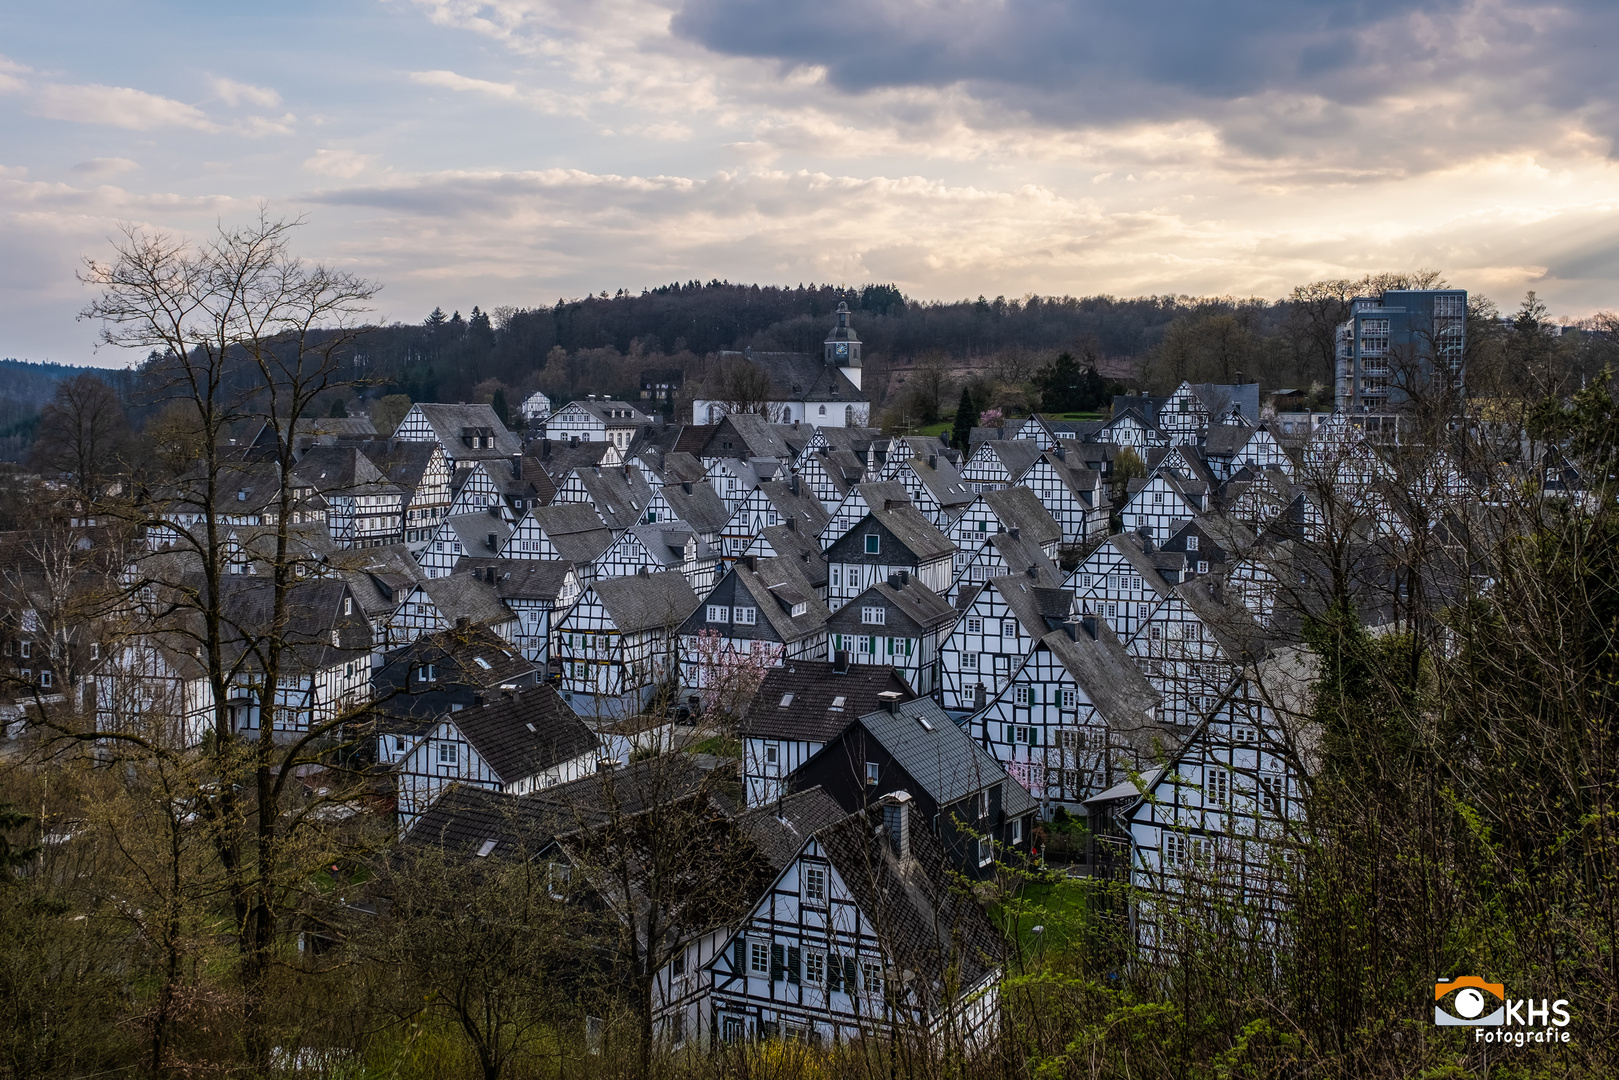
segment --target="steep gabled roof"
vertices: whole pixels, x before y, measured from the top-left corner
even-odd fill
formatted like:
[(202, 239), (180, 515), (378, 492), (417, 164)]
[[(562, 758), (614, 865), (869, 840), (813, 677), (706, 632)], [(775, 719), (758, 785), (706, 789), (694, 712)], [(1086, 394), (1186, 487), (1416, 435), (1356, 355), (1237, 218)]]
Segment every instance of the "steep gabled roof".
[(492, 626), (513, 620), (515, 616), (500, 598), (494, 586), (469, 574), (454, 574), (425, 581), (419, 586), (430, 598), (441, 615), (453, 623), (465, 617), (472, 626)]
[(455, 712), (447, 717), (505, 784), (530, 777), (599, 748), (599, 740), (548, 684), (508, 693), (487, 704)]
[(613, 534), (590, 505), (582, 503), (555, 503), (551, 505), (530, 510), (530, 514), (556, 548), (560, 558), (585, 567), (593, 563), (613, 544)]
[(834, 662), (789, 660), (782, 666), (768, 670), (760, 687), (742, 713), (738, 731), (746, 737), (826, 742), (845, 729), (854, 719), (878, 708), (880, 692), (897, 692), (907, 701), (915, 696), (894, 668), (849, 663), (844, 671), (838, 671)]
[(770, 379), (770, 401), (858, 403), (869, 400), (837, 366), (826, 364), (823, 357), (806, 353), (749, 351), (745, 354), (725, 352), (720, 355), (727, 359), (746, 358)]
[(492, 691), (536, 674), (536, 665), (516, 652), (491, 630), (479, 625), (434, 631), (421, 635), (412, 642), (388, 653), (386, 659), (390, 665), (405, 659), (412, 664), (438, 663), (444, 659), (453, 662), (461, 673), (455, 682)]
[(988, 787), (1001, 784), (1004, 811), (1008, 817), (1017, 817), (1036, 809), (1028, 791), (1011, 779), (1001, 764), (928, 697), (897, 705), (892, 713), (882, 708), (862, 716), (857, 721), (891, 756), (940, 808), (950, 806)]
[(696, 609), (701, 602), (685, 578), (677, 572), (668, 571), (646, 575), (599, 579), (590, 587), (603, 605), (617, 630), (622, 634), (668, 627), (672, 634)]
[[(984, 493), (980, 496), (1008, 531), (1016, 527), (1022, 536), (1042, 545), (1056, 543), (1061, 539), (1061, 528), (1032, 489), (1016, 485)], [(1019, 440), (1031, 444), (1029, 440)]]
[(542, 600), (555, 602), (574, 564), (564, 560), (543, 560), (463, 556), (454, 564), (454, 575), (469, 574), (481, 578), (495, 589), (496, 595), (503, 600)]
[[(463, 554), (476, 554), (492, 556), (502, 548), (513, 532), (513, 526), (502, 516), (485, 511), (457, 515), (445, 520), (453, 534), (461, 541)], [(494, 543), (490, 543), (490, 536), (494, 536)]]
[(995, 456), (1015, 484), (1040, 457), (1042, 452), (1038, 443), (1034, 440), (1010, 438), (988, 440), (974, 454), (987, 453)]
[[(522, 452), (521, 440), (506, 429), (489, 404), (416, 403), (413, 407), (419, 411), (448, 455), (458, 460), (477, 460), (515, 457)], [(485, 431), (494, 436), (494, 447), (470, 448), (463, 441), (463, 431)]]
[(778, 874), (796, 859), (814, 833), (843, 820), (847, 816), (837, 802), (818, 786), (804, 791), (791, 793), (768, 805), (745, 811), (737, 817), (737, 824), (752, 840), (756, 849), (773, 871)]
[(1097, 618), (1071, 622), (1042, 636), (1041, 642), (1063, 665), (1078, 686), (1082, 688), (1111, 730), (1139, 751), (1150, 752), (1154, 737), (1174, 741), (1174, 733), (1155, 719), (1155, 710), (1162, 700), (1104, 620)]
[(829, 623), (855, 633), (874, 632), (861, 626), (861, 609), (865, 606), (885, 603), (897, 610), (902, 620), (889, 620), (881, 630), (880, 636), (893, 635), (895, 630), (934, 630), (954, 622), (957, 612), (951, 604), (920, 582), (914, 574), (906, 573), (902, 581), (896, 574), (869, 587), (831, 616)]
[[(926, 517), (909, 503), (895, 504), (890, 501), (887, 509), (881, 509), (881, 502), (853, 525), (846, 535), (838, 539), (828, 553), (842, 543), (860, 544), (864, 523), (869, 520), (885, 529), (919, 564), (950, 556), (957, 550), (955, 544)], [(861, 485), (862, 492), (868, 487), (876, 487), (884, 485)]]

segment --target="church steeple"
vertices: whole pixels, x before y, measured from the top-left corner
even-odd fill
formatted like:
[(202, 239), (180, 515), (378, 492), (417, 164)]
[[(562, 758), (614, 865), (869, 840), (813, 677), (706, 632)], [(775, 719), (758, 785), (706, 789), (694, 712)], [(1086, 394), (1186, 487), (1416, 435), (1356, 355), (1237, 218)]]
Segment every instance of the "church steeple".
[(837, 322), (824, 342), (824, 362), (828, 365), (844, 368), (846, 376), (860, 389), (861, 383), (861, 342), (850, 325), (850, 312), (846, 302), (840, 302), (836, 310)]

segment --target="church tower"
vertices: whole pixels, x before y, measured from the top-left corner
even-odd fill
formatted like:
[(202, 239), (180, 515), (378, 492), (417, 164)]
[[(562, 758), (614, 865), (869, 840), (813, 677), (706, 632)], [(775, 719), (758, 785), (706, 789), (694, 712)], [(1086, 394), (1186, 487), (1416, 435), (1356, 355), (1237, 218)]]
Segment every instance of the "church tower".
[(850, 325), (850, 312), (846, 302), (840, 302), (836, 310), (837, 322), (824, 342), (824, 362), (829, 365), (845, 368), (845, 374), (858, 390), (861, 386), (861, 342)]

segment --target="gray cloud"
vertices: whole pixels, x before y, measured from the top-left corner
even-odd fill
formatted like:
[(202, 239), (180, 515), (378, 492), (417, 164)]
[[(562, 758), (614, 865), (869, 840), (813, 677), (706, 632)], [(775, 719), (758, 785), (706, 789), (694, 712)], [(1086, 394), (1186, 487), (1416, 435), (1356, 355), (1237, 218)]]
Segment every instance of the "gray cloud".
[(1349, 106), (1465, 83), (1471, 104), (1492, 111), (1592, 109), (1608, 113), (1616, 96), (1611, 52), (1619, 42), (1619, 6), (1590, 0), (1532, 6), (1496, 0), (1261, 0), (1112, 2), (1108, 0), (1008, 0), (999, 4), (894, 0), (688, 0), (673, 21), (674, 32), (719, 53), (774, 60), (790, 66), (824, 65), (829, 83), (848, 92), (895, 87), (966, 86), (970, 92), (1054, 122), (1154, 119), (1190, 115), (1220, 117), (1226, 104), (1280, 93)]

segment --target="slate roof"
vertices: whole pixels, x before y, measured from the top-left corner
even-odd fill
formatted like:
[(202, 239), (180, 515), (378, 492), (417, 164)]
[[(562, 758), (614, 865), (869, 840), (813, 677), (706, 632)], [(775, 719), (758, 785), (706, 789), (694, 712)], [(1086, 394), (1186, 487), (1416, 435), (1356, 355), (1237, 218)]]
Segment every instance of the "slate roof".
[(806, 533), (789, 524), (766, 527), (761, 534), (763, 539), (775, 553), (775, 558), (791, 560), (796, 564), (800, 573), (811, 586), (818, 589), (826, 586), (829, 579), (829, 569), (824, 555), (815, 539), (814, 534)]
[[(463, 554), (476, 554), (492, 556), (503, 547), (513, 532), (513, 527), (503, 516), (483, 511), (456, 515), (445, 520), (453, 534), (461, 541)], [(495, 537), (493, 546), (488, 542), (491, 534)]]
[[(896, 574), (869, 587), (832, 615), (827, 624), (841, 632), (862, 633), (875, 633), (881, 636), (898, 636), (894, 631), (929, 631), (949, 625), (957, 615), (956, 608), (919, 581), (914, 574), (906, 574), (902, 582)], [(873, 628), (861, 624), (861, 607), (881, 603), (889, 605), (890, 613), (884, 626)], [(901, 619), (892, 617), (897, 613)]]
[(613, 532), (618, 533), (639, 522), (645, 508), (651, 497), (651, 489), (638, 470), (631, 468), (627, 470), (615, 468), (602, 469), (579, 469), (575, 471), (598, 515)]
[(810, 486), (794, 476), (784, 481), (768, 481), (761, 484), (760, 489), (771, 504), (783, 518), (796, 520), (798, 529), (811, 534), (819, 534), (831, 520), (831, 515), (816, 496)]
[(661, 491), (673, 515), (699, 533), (715, 534), (721, 531), (731, 515), (715, 489), (700, 476), (694, 479), (666, 484)]
[(898, 705), (893, 713), (880, 709), (859, 717), (858, 722), (942, 809), (996, 784), (1002, 784), (1002, 804), (1007, 817), (1018, 817), (1037, 808), (1026, 788), (1012, 780), (1000, 763), (984, 749), (931, 698), (922, 698)]
[[(1028, 570), (1032, 567), (1035, 572), (1032, 581), (1036, 584), (1053, 587), (1061, 584), (1063, 576), (1060, 569), (1045, 553), (1038, 543), (1024, 535), (1015, 537), (1008, 533), (985, 534), (987, 545), (997, 553), (1007, 568), (1005, 572), (1029, 581)], [(983, 551), (975, 551), (969, 565), (983, 557)], [(965, 581), (965, 576), (958, 580)]]
[(573, 712), (549, 684), (509, 693), (480, 707), (464, 709), (446, 716), (505, 784), (530, 777), (595, 750), (600, 745), (597, 737)]
[(753, 413), (736, 413), (725, 416), (719, 423), (701, 453), (702, 457), (767, 458), (777, 461), (790, 461), (798, 455), (785, 437), (793, 429), (788, 425), (775, 425), (763, 416)]
[(678, 570), (684, 565), (685, 547), (690, 539), (697, 538), (697, 558), (718, 558), (718, 553), (699, 537), (691, 527), (678, 521), (642, 524), (634, 526), (627, 531), (633, 535), (647, 553), (664, 568)]
[[(862, 525), (869, 519), (883, 528), (920, 564), (951, 556), (956, 550), (955, 544), (924, 515), (908, 502), (896, 504), (890, 500), (886, 510), (881, 500), (828, 549), (829, 558), (841, 548), (841, 553), (859, 561), (865, 559)], [(861, 485), (862, 494), (869, 488), (883, 487), (888, 485)], [(888, 559), (890, 554), (886, 550), (880, 558)]]
[(1142, 395), (1115, 395), (1113, 399), (1111, 419), (1106, 423), (1110, 424), (1127, 412), (1133, 412), (1146, 428), (1155, 429), (1159, 428), (1159, 412), (1163, 405), (1170, 399), (1166, 396)]
[(933, 453), (925, 456), (913, 456), (907, 463), (919, 480), (947, 511), (968, 506), (975, 497), (963, 482), (956, 467), (940, 453)]
[(787, 794), (775, 803), (746, 811), (737, 816), (737, 824), (750, 838), (761, 857), (778, 874), (795, 860), (813, 834), (844, 819), (846, 815), (837, 802), (818, 786), (804, 791)]
[(677, 572), (668, 572), (598, 579), (591, 587), (603, 605), (617, 630), (623, 634), (668, 627), (673, 633), (696, 609), (701, 602), (685, 578)]
[(1216, 576), (1194, 578), (1175, 587), (1175, 591), (1214, 635), (1229, 660), (1238, 664), (1263, 660), (1272, 651), (1267, 635), (1245, 606), (1233, 596), (1227, 594), (1223, 582)]
[(1242, 418), (1250, 422), (1257, 421), (1260, 415), (1259, 394), (1259, 383), (1229, 384), (1192, 384), (1191, 390), (1201, 400), (1208, 411), (1211, 427), (1218, 424), (1234, 405), (1240, 406)]
[(784, 666), (768, 670), (758, 690), (743, 711), (738, 730), (744, 737), (771, 738), (825, 743), (847, 728), (852, 720), (879, 707), (878, 694), (887, 691), (900, 693), (907, 701), (915, 696), (895, 669), (871, 665), (849, 664), (845, 672), (838, 672), (832, 662), (789, 659)]
[[(418, 409), (449, 457), (460, 461), (515, 457), (522, 452), (521, 440), (506, 429), (489, 404), (417, 403), (414, 407)], [(488, 429), (493, 433), (495, 445), (491, 448), (472, 448), (462, 443), (462, 431), (468, 429)]]
[(1212, 457), (1230, 458), (1239, 453), (1251, 440), (1258, 429), (1245, 425), (1216, 424), (1210, 427), (1204, 448), (1205, 454)]
[[(1162, 700), (1103, 619), (1092, 618), (1086, 621), (1070, 623), (1043, 636), (1041, 642), (1064, 666), (1078, 685), (1084, 689), (1109, 729), (1143, 753), (1151, 751), (1154, 737), (1174, 736), (1167, 726), (1156, 721), (1154, 711)], [(1087, 627), (1094, 628), (1094, 638)]]
[(1028, 635), (1037, 639), (1058, 628), (1069, 618), (1073, 611), (1074, 595), (1071, 590), (1039, 585), (1024, 575), (996, 577), (987, 583), (994, 586)]
[(334, 553), (330, 563), (348, 584), (358, 606), (370, 617), (375, 618), (392, 611), (416, 584), (427, 579), (425, 573), (403, 543), (378, 547), (346, 549)]
[(460, 670), (455, 683), (491, 690), (536, 674), (536, 665), (516, 652), (491, 630), (480, 626), (441, 630), (423, 634), (410, 643), (388, 653), (385, 664), (392, 665), (404, 660), (413, 665), (439, 662), (448, 659)]
[(542, 600), (555, 602), (574, 564), (564, 560), (543, 560), (462, 556), (454, 565), (453, 575), (470, 574), (494, 586), (496, 595), (503, 600)]
[(824, 427), (819, 429), (819, 433), (825, 441), (829, 450), (833, 452), (844, 451), (853, 453), (859, 462), (866, 463), (873, 444), (883, 438), (881, 430), (873, 428), (851, 427)]
[(686, 453), (699, 458), (705, 446), (718, 428), (718, 424), (703, 425), (689, 424), (683, 426), (671, 453)]
[(634, 425), (643, 425), (655, 423), (654, 418), (642, 412), (629, 402), (601, 399), (596, 400), (576, 399), (562, 407), (576, 406), (609, 427), (624, 427)]
[(1056, 543), (1061, 539), (1061, 528), (1033, 490), (1017, 485), (983, 493), (980, 497), (1007, 529), (1018, 528), (1021, 535), (1042, 545)]
[[(795, 642), (824, 629), (830, 614), (826, 605), (816, 594), (813, 587), (790, 559), (766, 559), (755, 561), (753, 569), (740, 560), (730, 571), (758, 604), (761, 612), (784, 643)], [(791, 614), (791, 608), (800, 602), (805, 606), (805, 611), (796, 617)]]
[(720, 354), (723, 359), (746, 358), (769, 377), (771, 383), (769, 401), (858, 403), (870, 400), (849, 379), (842, 368), (825, 363), (824, 357), (814, 354), (790, 352), (750, 352), (745, 353), (725, 352)]
[(575, 469), (599, 467), (606, 456), (614, 450), (613, 444), (605, 441), (582, 441), (577, 444), (547, 439), (540, 440), (540, 453), (536, 459), (541, 469), (545, 471), (555, 486), (560, 486)]
[(555, 503), (551, 505), (531, 510), (530, 514), (556, 548), (560, 558), (585, 567), (593, 563), (613, 544), (613, 534), (592, 507), (583, 503)]
[(453, 623), (464, 617), (473, 626), (492, 626), (511, 621), (516, 617), (502, 601), (493, 586), (468, 574), (453, 575), (426, 580), (419, 586), (430, 598), (442, 616)]

